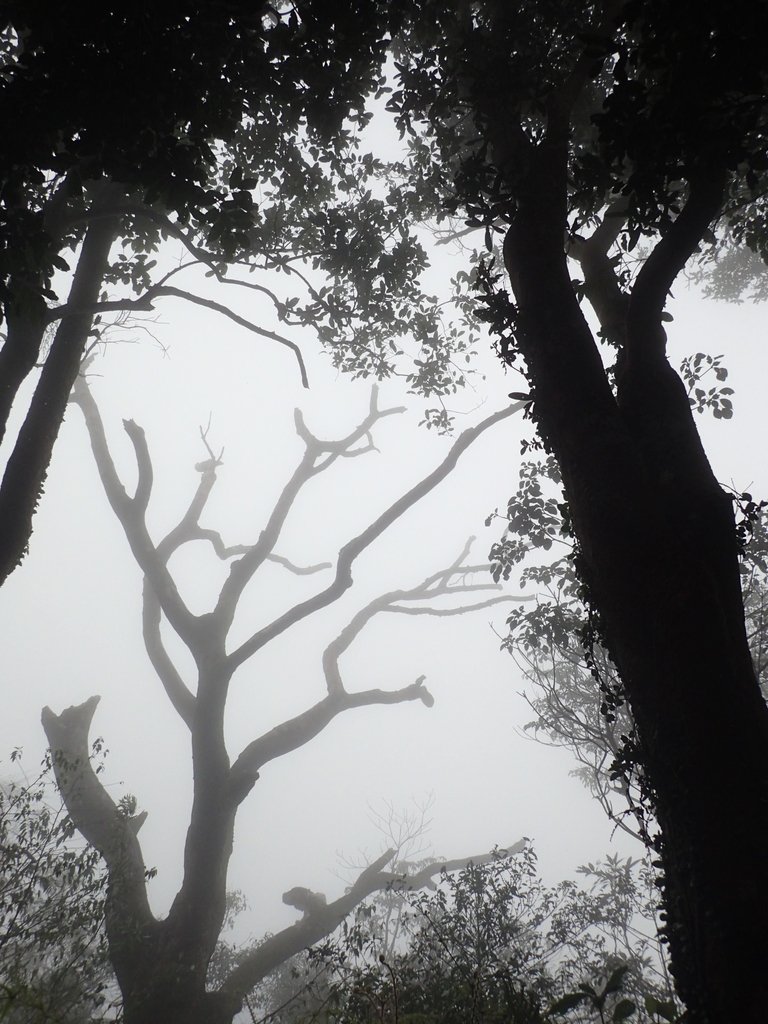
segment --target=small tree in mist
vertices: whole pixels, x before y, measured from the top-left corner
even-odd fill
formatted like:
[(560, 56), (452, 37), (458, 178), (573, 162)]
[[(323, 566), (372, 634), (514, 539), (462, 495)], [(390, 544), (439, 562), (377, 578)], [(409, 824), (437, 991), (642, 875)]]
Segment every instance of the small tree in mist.
[(381, 928), (380, 893), (362, 905), (339, 933), (298, 958), (256, 990), (249, 1005), (253, 1015), (273, 1024), (295, 1024), (333, 1020), (354, 1024), (490, 1024), (537, 1024), (568, 1020), (578, 1024), (595, 1021), (656, 1021), (659, 1006), (670, 1020), (677, 1015), (653, 928), (646, 930), (649, 902), (657, 900), (652, 881), (638, 863), (613, 857), (579, 869), (587, 885), (567, 881), (551, 887), (541, 883), (532, 846), (523, 842), (520, 849), (475, 862), (450, 875), (444, 871), (429, 891), (398, 891), (406, 909), (397, 949), (389, 947)]
[[(441, 870), (442, 862), (432, 862), (406, 873), (388, 868), (396, 852), (392, 848), (363, 869), (345, 893), (334, 901), (299, 886), (284, 894), (284, 901), (302, 912), (301, 920), (261, 943), (208, 989), (205, 980), (227, 913), (226, 881), (236, 814), (266, 764), (310, 742), (340, 714), (358, 708), (415, 701), (431, 707), (433, 700), (422, 676), (400, 689), (348, 689), (339, 661), (373, 617), (382, 614), (424, 614), (453, 616), (508, 600), (487, 574), (487, 566), (469, 561), (469, 543), (453, 561), (414, 585), (382, 594), (359, 609), (327, 647), (321, 660), (326, 693), (302, 712), (256, 737), (231, 758), (223, 730), (228, 690), (235, 672), (267, 644), (307, 617), (335, 603), (351, 586), (355, 560), (407, 511), (448, 476), (462, 453), (485, 431), (508, 418), (520, 405), (508, 407), (459, 435), (441, 464), (375, 518), (365, 530), (341, 547), (334, 565), (298, 566), (276, 550), (283, 527), (305, 484), (340, 460), (357, 458), (374, 449), (371, 433), (379, 420), (399, 410), (379, 408), (374, 388), (367, 416), (344, 438), (330, 442), (314, 435), (297, 410), (294, 423), (305, 450), (255, 543), (228, 545), (217, 531), (200, 524), (221, 461), (209, 447), (206, 458), (196, 466), (200, 482), (175, 527), (155, 542), (145, 522), (154, 484), (149, 446), (141, 428), (131, 420), (123, 422), (135, 453), (138, 477), (133, 497), (126, 492), (113, 462), (101, 417), (83, 377), (76, 384), (74, 399), (84, 414), (97, 467), (108, 498), (144, 577), (143, 632), (147, 653), (170, 702), (189, 731), (193, 766), (193, 802), (185, 846), (183, 881), (166, 918), (157, 921), (149, 907), (144, 863), (138, 836), (144, 815), (122, 814), (91, 769), (86, 754), (90, 724), (98, 702), (96, 697), (56, 715), (47, 708), (42, 715), (63, 797), (75, 825), (103, 856), (109, 880), (106, 920), (110, 957), (122, 993), (127, 1024), (183, 1021), (187, 1024), (223, 1024), (232, 1020), (247, 992), (274, 967), (331, 932), (364, 898), (394, 882), (417, 889)], [(226, 644), (241, 598), (261, 567), (271, 560), (294, 574), (331, 576), (323, 586), (229, 649)], [(195, 616), (185, 604), (168, 563), (185, 545), (202, 541), (230, 568), (210, 611)], [(168, 651), (162, 631), (170, 627), (192, 657), (196, 679), (186, 679)], [(76, 766), (75, 771), (58, 772), (63, 763)]]
[[(115, 1016), (109, 997), (115, 983), (109, 966), (104, 929), (104, 906), (106, 881), (98, 853), (83, 844), (53, 787), (51, 765), (47, 758), (36, 778), (22, 781), (15, 778), (0, 785), (0, 1019), (11, 1024), (82, 1024)], [(17, 752), (11, 758), (14, 773), (18, 771), (20, 760)]]

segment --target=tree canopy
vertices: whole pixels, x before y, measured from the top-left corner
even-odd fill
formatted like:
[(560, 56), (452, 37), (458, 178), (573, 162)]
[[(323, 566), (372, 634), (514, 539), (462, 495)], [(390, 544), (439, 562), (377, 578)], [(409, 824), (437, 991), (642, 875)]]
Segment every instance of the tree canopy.
[[(254, 336), (289, 349), (307, 385), (302, 349), (290, 334), (309, 326), (340, 369), (382, 379), (396, 371), (410, 376), (414, 389), (430, 397), (448, 394), (464, 380), (454, 357), (472, 348), (472, 337), (445, 328), (445, 314), (417, 286), (427, 258), (412, 225), (413, 194), (384, 181), (381, 161), (360, 149), (361, 135), (372, 114), (367, 106), (382, 92), (389, 11), (367, 2), (331, 10), (326, 4), (260, 5), (215, 3), (163, 5), (162, 10), (84, 4), (69, 13), (42, 3), (4, 5), (1, 29), (0, 126), (5, 141), (0, 166), (0, 309), (5, 332), (0, 357), (0, 441), (13, 410), (22, 427), (5, 437), (7, 459), (0, 495), (3, 580), (23, 556), (66, 403), (87, 348), (100, 340), (111, 316), (153, 310), (162, 299), (181, 299), (215, 310)], [(252, 319), (233, 312), (220, 291), (215, 298), (184, 286), (197, 267), (230, 292), (238, 286), (263, 305)], [(183, 260), (158, 266), (159, 243), (170, 239), (183, 251)], [(41, 370), (30, 399), (21, 388), (37, 366)]]

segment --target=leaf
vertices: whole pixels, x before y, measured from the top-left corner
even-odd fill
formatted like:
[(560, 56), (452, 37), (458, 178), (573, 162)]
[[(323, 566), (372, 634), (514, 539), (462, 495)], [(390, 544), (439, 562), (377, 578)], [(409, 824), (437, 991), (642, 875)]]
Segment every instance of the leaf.
[(645, 995), (644, 1000), (645, 1008), (648, 1013), (658, 1016), (667, 1021), (674, 1022), (677, 1018), (677, 1011), (675, 1005), (672, 1001), (662, 1001), (651, 995)]
[(588, 994), (583, 992), (572, 992), (566, 994), (552, 1004), (549, 1009), (549, 1013), (555, 1013), (564, 1014), (590, 998)]
[(623, 999), (615, 1006), (613, 1013), (613, 1018), (614, 1024), (616, 1024), (627, 1019), (636, 1012), (637, 1007), (630, 999)]
[(613, 971), (607, 980), (603, 991), (605, 994), (614, 993), (620, 990), (627, 972), (629, 968), (627, 964), (622, 964)]

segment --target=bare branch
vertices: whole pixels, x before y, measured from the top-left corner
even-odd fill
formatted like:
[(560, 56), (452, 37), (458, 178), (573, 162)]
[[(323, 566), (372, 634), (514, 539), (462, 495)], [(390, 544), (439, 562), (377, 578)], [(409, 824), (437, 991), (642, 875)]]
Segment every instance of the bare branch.
[(236, 313), (224, 304), (169, 285), (159, 284), (153, 286), (142, 295), (135, 298), (123, 298), (115, 300), (105, 300), (84, 304), (67, 303), (50, 309), (46, 315), (47, 323), (72, 317), (92, 316), (99, 313), (118, 311), (153, 311), (155, 299), (166, 297), (175, 297), (212, 310), (228, 318), (241, 327), (259, 336), (275, 342), (290, 349), (294, 354), (298, 363), (303, 386), (308, 389), (309, 385), (305, 363), (299, 345), (277, 333), (261, 327)]
[[(198, 464), (198, 469), (201, 473), (201, 478), (190, 504), (178, 524), (170, 530), (157, 547), (157, 555), (166, 564), (171, 556), (182, 544), (195, 539), (210, 540), (215, 550), (221, 542), (221, 551), (228, 552), (217, 532), (205, 530), (200, 527), (198, 521), (216, 481), (216, 460), (209, 460), (204, 464)], [(218, 557), (230, 557), (226, 553)]]
[[(469, 865), (487, 863), (498, 855), (494, 852), (446, 861), (434, 861), (412, 875), (389, 872), (384, 870), (397, 851), (389, 849), (361, 872), (353, 886), (340, 898), (330, 903), (323, 903), (320, 895), (301, 890), (316, 898), (300, 906), (305, 915), (295, 924), (272, 936), (245, 957), (243, 961), (232, 971), (221, 987), (222, 991), (242, 998), (274, 968), (333, 932), (362, 901), (375, 892), (396, 886), (400, 889), (417, 890), (430, 884), (435, 875), (463, 869)], [(522, 852), (528, 840), (522, 839), (503, 852), (510, 854)]]
[(88, 842), (94, 846), (104, 858), (109, 872), (108, 925), (113, 924), (120, 930), (145, 928), (155, 922), (147, 901), (145, 865), (136, 833), (143, 820), (133, 820), (122, 814), (97, 777), (89, 758), (88, 736), (91, 723), (99, 698), (94, 696), (81, 705), (68, 708), (57, 716), (47, 706), (42, 713), (42, 722), (50, 746), (57, 783), (73, 822)]
[(122, 526), (136, 561), (149, 579), (158, 597), (161, 606), (171, 625), (192, 652), (199, 651), (200, 641), (196, 627), (196, 620), (184, 603), (163, 559), (159, 556), (147, 530), (144, 514), (151, 486), (151, 466), (143, 432), (134, 424), (126, 424), (126, 429), (133, 442), (139, 468), (139, 484), (135, 499), (129, 498), (118, 476), (108, 445), (99, 411), (84, 378), (80, 375), (75, 384), (71, 399), (82, 409), (100, 478), (109, 502)]
[(130, 439), (133, 446), (136, 459), (138, 474), (137, 486), (131, 505), (136, 514), (143, 516), (146, 512), (151, 494), (153, 483), (153, 469), (144, 431), (132, 420), (124, 419), (123, 424), (126, 433)]
[(210, 528), (203, 528), (195, 525), (190, 528), (188, 536), (184, 539), (188, 541), (197, 540), (205, 540), (210, 543), (216, 555), (222, 560), (227, 560), (235, 556), (247, 554), (253, 546), (241, 544), (231, 545), (225, 545), (219, 532)]
[(281, 565), (296, 575), (307, 575), (316, 573), (323, 570), (332, 568), (332, 562), (323, 562), (308, 566), (299, 566), (282, 556), (272, 553), (267, 556), (267, 560), (274, 562)]
[(276, 294), (268, 288), (255, 282), (247, 281), (222, 275), (216, 275), (217, 281), (221, 283), (240, 287), (255, 291), (269, 298), (276, 310), (280, 311), (283, 305)]
[(276, 342), (290, 349), (294, 354), (299, 366), (302, 383), (305, 388), (309, 387), (307, 372), (301, 351), (297, 344), (274, 332), (259, 327), (250, 321), (240, 316), (223, 304), (171, 286), (162, 286), (152, 291), (152, 297), (169, 296), (180, 298), (220, 313), (240, 326), (262, 337)]
[(419, 700), (428, 707), (432, 705), (434, 699), (424, 685), (424, 675), (406, 687), (391, 691), (372, 689), (355, 693), (342, 692), (330, 694), (302, 713), (280, 724), (246, 746), (233, 764), (230, 776), (233, 793), (240, 794), (248, 782), (255, 781), (261, 768), (267, 763), (306, 744), (323, 730), (336, 716), (344, 711), (363, 706), (396, 704)]
[(352, 566), (359, 555), (365, 550), (388, 528), (448, 476), (463, 453), (484, 431), (526, 407), (521, 401), (493, 414), (476, 426), (467, 430), (460, 435), (441, 464), (388, 508), (365, 530), (341, 549), (337, 563), (336, 576), (330, 585), (318, 594), (295, 606), (253, 635), (229, 656), (230, 665), (234, 668), (241, 664), (272, 639), (317, 610), (327, 606), (337, 600), (352, 584)]
[(285, 521), (300, 490), (313, 477), (327, 469), (335, 459), (356, 445), (361, 438), (369, 435), (373, 426), (379, 419), (401, 412), (401, 408), (379, 410), (377, 404), (377, 390), (374, 386), (371, 395), (369, 413), (361, 423), (345, 437), (338, 441), (321, 440), (309, 431), (299, 410), (295, 410), (294, 417), (296, 428), (305, 445), (304, 455), (283, 490), (259, 539), (242, 558), (232, 565), (229, 576), (222, 587), (214, 614), (225, 630), (231, 625), (239, 598), (247, 584), (264, 561), (271, 557)]
[(478, 571), (489, 572), (489, 565), (472, 566), (462, 565), (474, 539), (470, 537), (459, 556), (449, 567), (431, 575), (412, 588), (390, 591), (372, 600), (356, 614), (324, 651), (322, 662), (329, 695), (338, 695), (345, 692), (338, 663), (341, 656), (373, 617), (382, 612), (395, 612), (409, 614), (453, 615), (490, 606), (497, 603), (515, 600), (511, 595), (502, 595), (472, 604), (443, 609), (430, 607), (411, 608), (400, 606), (399, 601), (422, 601), (441, 596), (474, 592), (500, 591), (501, 587), (489, 579), (485, 582), (474, 584), (466, 582), (466, 577)]
[(466, 858), (454, 859), (432, 863), (418, 870), (414, 875), (402, 877), (393, 876), (392, 881), (398, 888), (408, 890), (417, 890), (424, 887), (429, 887), (434, 875), (462, 870), (471, 864), (475, 866), (493, 862), (501, 855), (509, 856), (522, 852), (529, 841), (524, 837), (511, 846)]
[(382, 610), (409, 615), (429, 615), (437, 617), (457, 615), (490, 607), (502, 603), (536, 600), (534, 595), (500, 595), (483, 601), (458, 607), (445, 608), (425, 607), (410, 607), (392, 606)]
[(192, 729), (195, 709), (195, 697), (183, 681), (180, 675), (163, 645), (160, 627), (161, 621), (161, 606), (151, 582), (145, 576), (143, 590), (143, 605), (142, 616), (143, 638), (149, 659), (159, 678), (173, 707), (188, 727)]

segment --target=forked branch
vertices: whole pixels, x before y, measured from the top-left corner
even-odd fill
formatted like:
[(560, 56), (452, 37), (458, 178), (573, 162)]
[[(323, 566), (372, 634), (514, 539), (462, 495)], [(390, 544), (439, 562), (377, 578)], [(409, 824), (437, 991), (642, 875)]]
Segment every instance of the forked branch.
[(448, 454), (439, 466), (393, 503), (363, 531), (340, 550), (334, 579), (325, 590), (296, 605), (254, 634), (230, 655), (228, 661), (233, 668), (240, 665), (273, 639), (301, 620), (336, 601), (352, 584), (352, 566), (360, 554), (364, 551), (394, 523), (446, 478), (455, 467), (460, 457), (480, 435), (491, 427), (525, 408), (525, 402), (518, 402), (491, 415), (476, 426), (465, 431), (457, 438)]

